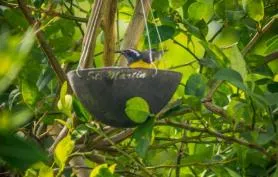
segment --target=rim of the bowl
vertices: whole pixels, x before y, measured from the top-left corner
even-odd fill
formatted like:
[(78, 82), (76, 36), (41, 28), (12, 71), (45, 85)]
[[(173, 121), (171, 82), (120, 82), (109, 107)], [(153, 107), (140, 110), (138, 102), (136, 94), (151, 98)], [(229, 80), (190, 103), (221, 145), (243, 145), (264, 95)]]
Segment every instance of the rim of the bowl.
[(112, 67), (108, 67), (96, 68), (92, 68), (78, 69), (72, 70), (67, 73), (68, 74), (75, 72), (93, 71), (100, 71), (104, 70), (103, 71), (111, 69), (118, 70), (124, 70), (122, 69), (131, 70), (147, 70), (157, 72), (167, 72), (174, 73), (182, 75), (180, 72), (169, 70), (160, 69), (144, 68), (137, 68), (121, 67), (114, 66)]

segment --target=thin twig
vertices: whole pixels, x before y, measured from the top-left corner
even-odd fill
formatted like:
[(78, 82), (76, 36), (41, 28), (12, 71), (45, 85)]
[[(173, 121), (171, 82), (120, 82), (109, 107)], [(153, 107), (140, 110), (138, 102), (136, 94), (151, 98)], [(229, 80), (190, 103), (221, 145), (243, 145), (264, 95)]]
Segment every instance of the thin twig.
[(190, 66), (194, 63), (198, 61), (194, 60), (190, 62), (185, 64), (174, 66), (170, 67), (169, 69), (171, 70), (180, 68), (188, 66)]
[(272, 158), (262, 146), (256, 144), (250, 143), (245, 140), (239, 139), (232, 136), (230, 136), (222, 134), (221, 133), (211, 129), (207, 128), (202, 128), (194, 127), (189, 124), (183, 124), (174, 122), (167, 120), (165, 121), (159, 121), (155, 124), (158, 125), (165, 126), (171, 126), (179, 128), (183, 128), (193, 132), (200, 132), (207, 133), (214, 136), (222, 139), (228, 142), (232, 143), (236, 143), (250, 148), (255, 149), (267, 156), (268, 158)]
[[(39, 21), (34, 20), (28, 8), (27, 8), (24, 0), (18, 0), (18, 3), (20, 8), (29, 24), (33, 26), (34, 30), (36, 31), (36, 35), (41, 47), (46, 55), (48, 59), (49, 64), (50, 64), (58, 78), (61, 84), (62, 83), (65, 81), (67, 81), (67, 77), (63, 70), (62, 69), (57, 59), (52, 50), (52, 49), (47, 42), (42, 31), (40, 31), (40, 25)], [(69, 91), (71, 91), (70, 87), (69, 86)]]
[[(79, 21), (77, 22), (87, 23), (88, 19), (86, 18), (78, 17), (70, 15), (65, 14), (50, 10), (48, 10), (41, 8), (40, 9), (27, 5), (26, 4), (26, 8), (30, 11), (33, 11), (41, 13), (45, 13), (46, 15), (54, 17), (58, 17), (70, 20)], [(9, 3), (2, 0), (0, 0), (0, 5), (1, 5), (11, 8), (17, 8), (19, 7), (18, 4)]]
[(174, 39), (172, 39), (174, 43), (175, 44), (176, 44), (184, 49), (188, 52), (199, 62), (200, 62), (200, 59), (188, 48), (176, 40)]
[(104, 136), (111, 145), (116, 148), (116, 150), (126, 157), (130, 160), (135, 163), (149, 176), (156, 176), (152, 174), (145, 168), (145, 166), (140, 162), (139, 162), (129, 154), (127, 153), (116, 145), (111, 139), (111, 138), (106, 135), (101, 129), (94, 127), (94, 126), (93, 124), (90, 128), (100, 135)]
[(232, 159), (225, 160), (212, 162), (206, 163), (196, 162), (183, 164), (177, 165), (163, 165), (155, 166), (147, 167), (145, 168), (152, 169), (168, 168), (175, 168), (179, 167), (182, 168), (180, 167), (196, 166), (207, 167), (211, 166), (222, 165), (230, 163), (238, 159), (234, 158)]
[(202, 101), (206, 108), (214, 113), (219, 115), (225, 118), (228, 118), (228, 116), (225, 110), (222, 108), (212, 103), (212, 99), (213, 95), (216, 91), (219, 86), (224, 82), (222, 81), (215, 81), (215, 82), (210, 89), (207, 95), (203, 100), (204, 101)]
[(256, 33), (246, 46), (243, 48), (242, 53), (243, 56), (247, 54), (249, 51), (249, 50), (253, 48), (253, 47), (261, 37), (261, 36), (269, 30), (274, 23), (275, 21), (278, 17), (277, 16), (273, 16), (275, 17), (272, 17), (270, 21), (259, 31), (256, 32)]

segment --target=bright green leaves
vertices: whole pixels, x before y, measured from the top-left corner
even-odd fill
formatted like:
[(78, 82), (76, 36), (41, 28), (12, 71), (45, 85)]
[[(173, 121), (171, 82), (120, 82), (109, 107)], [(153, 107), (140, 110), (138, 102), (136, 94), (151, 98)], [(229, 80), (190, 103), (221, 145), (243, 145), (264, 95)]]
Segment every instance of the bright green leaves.
[(66, 94), (68, 89), (67, 86), (67, 82), (63, 82), (65, 83), (63, 84), (60, 92), (60, 100), (59, 100), (57, 105), (59, 110), (66, 114), (67, 116), (71, 117), (72, 105), (72, 96), (68, 94)]
[(249, 17), (258, 22), (259, 22), (263, 19), (264, 15), (264, 5), (263, 0), (243, 0), (242, 2), (243, 8), (248, 15)]
[(150, 109), (148, 104), (143, 98), (139, 97), (134, 97), (128, 100), (127, 99), (126, 105), (125, 112), (128, 117), (133, 121), (137, 123), (142, 123), (146, 121), (150, 114)]
[(113, 173), (114, 173), (116, 165), (115, 164), (110, 166), (109, 168), (107, 164), (101, 164), (103, 165), (98, 165), (98, 166), (94, 168), (90, 174), (90, 177), (114, 177)]
[(233, 45), (237, 44), (237, 43), (239, 40), (239, 36), (237, 31), (232, 27), (227, 27), (223, 29), (219, 35), (217, 35), (216, 39), (215, 37), (214, 43), (218, 46), (224, 48), (226, 48)]
[(169, 1), (167, 0), (162, 0), (164, 1), (160, 0), (154, 0), (152, 4), (152, 8), (156, 9), (155, 10), (163, 12), (163, 11), (167, 11), (169, 7)]
[(75, 144), (73, 140), (72, 140), (70, 135), (68, 135), (60, 141), (55, 148), (54, 153), (54, 158), (56, 163), (59, 167), (59, 173), (61, 173), (64, 169), (66, 163), (69, 156), (72, 152), (74, 148), (74, 144)]
[(27, 57), (33, 46), (34, 40), (34, 34), (33, 30), (29, 29), (24, 35), (22, 39), (20, 40), (19, 38), (15, 37), (11, 37), (6, 34), (2, 34), (0, 37), (1, 42), (0, 55), (1, 60), (0, 81), (0, 93), (2, 93), (11, 83), (16, 77), (19, 72), (25, 63), (27, 59)]
[(205, 79), (203, 78), (201, 74), (195, 74), (191, 75), (187, 81), (185, 88), (185, 94), (197, 96), (196, 97), (202, 98), (204, 96), (206, 85)]
[(40, 161), (46, 161), (47, 158), (45, 154), (32, 142), (27, 141), (24, 139), (15, 135), (15, 136), (9, 134), (7, 135), (1, 135), (0, 133), (0, 140), (1, 144), (0, 149), (0, 159), (4, 160), (5, 161), (9, 164), (14, 167), (22, 170), (26, 169), (33, 164)]
[(150, 118), (148, 121), (143, 124), (138, 126), (135, 131), (133, 135), (134, 140), (136, 145), (135, 150), (140, 157), (145, 157), (145, 155), (149, 146), (152, 142), (154, 137), (153, 131), (154, 123), (155, 123), (154, 118)]
[(54, 177), (54, 173), (53, 169), (47, 166), (45, 166), (40, 169), (38, 177)]
[(172, 8), (176, 9), (181, 7), (188, 1), (186, 0), (170, 0), (170, 4)]
[(220, 70), (215, 74), (214, 78), (218, 80), (222, 80), (230, 82), (230, 83), (239, 88), (243, 90), (246, 90), (246, 86), (244, 85), (243, 80), (240, 74), (237, 72), (231, 69), (230, 69), (225, 68)]
[(213, 1), (211, 0), (200, 0), (198, 1), (193, 3), (189, 6), (188, 11), (189, 18), (195, 21), (198, 21), (203, 19), (206, 22), (208, 22), (212, 17), (214, 13), (213, 8)]
[(9, 111), (1, 111), (0, 114), (0, 134), (3, 133), (5, 134), (11, 132), (15, 131), (17, 128), (21, 126), (25, 123), (27, 123), (27, 121), (31, 119), (32, 115), (32, 113), (27, 109), (23, 109), (23, 110), (13, 113)]
[(37, 87), (36, 87), (33, 85), (28, 84), (28, 82), (24, 81), (22, 81), (21, 88), (23, 98), (25, 103), (29, 105), (34, 105), (34, 104), (36, 101), (38, 97), (38, 92)]
[(42, 162), (38, 162), (33, 165), (27, 170), (26, 171), (24, 177), (54, 177), (54, 171), (53, 169)]

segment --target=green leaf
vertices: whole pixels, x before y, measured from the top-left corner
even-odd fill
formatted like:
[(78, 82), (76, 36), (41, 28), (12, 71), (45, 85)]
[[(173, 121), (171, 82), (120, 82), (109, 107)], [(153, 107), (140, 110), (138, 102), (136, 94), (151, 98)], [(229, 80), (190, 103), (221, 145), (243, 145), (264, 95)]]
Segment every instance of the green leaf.
[(169, 1), (167, 0), (162, 0), (164, 1), (158, 0), (154, 0), (152, 4), (152, 8), (158, 11), (162, 11), (160, 12), (167, 11), (169, 8)]
[(269, 106), (273, 105), (278, 104), (278, 93), (268, 93), (270, 94), (266, 94), (264, 97), (266, 101), (266, 102)]
[(239, 35), (237, 31), (232, 27), (224, 27), (222, 30), (217, 36), (214, 40), (213, 43), (219, 47), (222, 48), (228, 48), (228, 47), (233, 45), (237, 43), (239, 40)]
[(148, 103), (142, 98), (140, 97), (133, 97), (126, 102), (126, 106), (125, 111), (126, 115), (133, 121), (137, 123), (142, 123), (146, 121), (150, 114), (150, 111)]
[(278, 164), (275, 166), (277, 166), (275, 172), (271, 177), (278, 177)]
[(203, 19), (206, 23), (207, 22), (212, 18), (214, 12), (213, 9), (213, 1), (211, 0), (200, 0), (200, 1), (192, 3), (189, 7), (188, 10), (189, 18), (195, 21), (198, 21)]
[(246, 90), (246, 86), (244, 85), (243, 80), (240, 74), (237, 72), (231, 69), (229, 69), (225, 68), (220, 70), (215, 74), (214, 78), (218, 80), (222, 80), (227, 81), (239, 88), (243, 90)]
[(67, 82), (65, 81), (62, 86), (61, 89), (60, 94), (60, 98), (57, 104), (59, 110), (66, 114), (66, 115), (70, 117), (72, 109), (72, 96), (68, 94), (67, 93), (68, 89)]
[(243, 0), (242, 2), (243, 8), (248, 15), (249, 17), (258, 22), (259, 22), (263, 19), (264, 15), (264, 5), (263, 0)]
[(153, 139), (153, 129), (155, 120), (154, 118), (150, 118), (148, 121), (143, 124), (138, 126), (134, 132), (133, 137), (135, 140), (136, 147), (135, 150), (140, 157), (145, 157), (147, 150), (150, 144), (152, 143)]
[(201, 74), (195, 74), (191, 75), (187, 81), (185, 88), (185, 94), (197, 96), (197, 97), (202, 98), (204, 96), (206, 85), (206, 81), (205, 83), (204, 79)]
[(235, 45), (231, 47), (224, 50), (223, 51), (227, 58), (229, 59), (231, 68), (239, 73), (243, 79), (245, 79), (247, 75), (248, 72), (247, 71), (246, 63), (238, 47), (238, 46)]
[(176, 9), (183, 6), (187, 1), (188, 0), (170, 0), (170, 3), (173, 9)]
[(115, 165), (113, 165), (108, 168), (108, 165), (106, 164), (101, 164), (103, 165), (99, 165), (92, 170), (90, 174), (90, 177), (114, 177), (113, 173), (114, 171)]
[[(162, 42), (169, 39), (174, 37), (175, 32), (175, 28), (174, 28), (170, 26), (164, 25), (162, 25), (157, 27), (160, 34), (161, 40)], [(149, 25), (149, 33), (151, 40), (152, 44), (158, 44), (160, 43), (157, 31), (155, 27), (156, 26), (151, 25), (150, 27)], [(147, 44), (148, 43), (147, 34), (146, 35), (145, 40), (145, 44)]]
[(32, 29), (29, 29), (24, 35), (23, 39), (20, 41), (22, 42), (18, 41), (16, 37), (12, 37), (1, 35), (0, 38), (2, 44), (1, 45), (0, 52), (1, 62), (2, 66), (1, 64), (0, 79), (0, 93), (2, 93), (12, 82), (16, 77), (21, 69), (25, 63), (27, 59), (27, 57), (33, 46), (34, 40), (34, 33)]
[(62, 86), (60, 92), (60, 98), (62, 105), (65, 105), (65, 97), (67, 93), (68, 87), (67, 89), (68, 85), (67, 87), (67, 82), (65, 81)]
[(34, 105), (36, 103), (38, 96), (39, 92), (38, 94), (38, 90), (36, 86), (37, 85), (32, 85), (27, 82), (23, 80), (22, 79), (21, 88), (22, 96), (25, 103), (27, 103), (29, 105)]
[(75, 144), (73, 140), (72, 140), (70, 135), (68, 135), (60, 141), (55, 148), (54, 153), (54, 157), (56, 164), (60, 167), (59, 172), (60, 173), (62, 172), (65, 166), (65, 162), (66, 163), (69, 156), (72, 152), (74, 148), (74, 144)]
[(22, 170), (26, 169), (32, 165), (33, 164), (40, 161), (45, 161), (47, 160), (47, 156), (33, 143), (25, 140), (17, 136), (12, 135), (8, 134), (6, 135), (1, 135), (0, 133), (0, 140), (1, 144), (0, 149), (0, 159), (4, 160), (5, 161), (13, 167)]
[(266, 41), (267, 48), (265, 53), (269, 54), (270, 53), (278, 50), (278, 35), (276, 35), (274, 36), (268, 40), (267, 39), (267, 43)]
[(231, 170), (231, 169), (226, 167), (225, 169), (229, 174), (231, 177), (241, 177), (238, 173), (233, 170)]
[(39, 172), (39, 176), (37, 177), (54, 177), (54, 172), (52, 168), (45, 165), (44, 166), (40, 168)]
[(187, 30), (195, 36), (200, 39), (205, 39), (204, 35), (203, 34), (199, 28), (193, 25), (189, 21), (185, 20), (183, 20), (183, 23)]
[(214, 9), (215, 13), (219, 18), (223, 18), (224, 20), (225, 16), (225, 9), (226, 11), (225, 1), (223, 0), (221, 0), (214, 3)]
[(27, 121), (31, 119), (33, 114), (30, 110), (26, 109), (22, 109), (24, 110), (17, 111), (16, 113), (12, 113), (9, 111), (4, 111), (0, 112), (0, 133), (2, 132), (6, 133), (8, 132), (12, 132), (14, 131), (21, 126), (26, 123), (27, 123)]
[(73, 102), (73, 109), (76, 114), (77, 118), (83, 122), (87, 122), (91, 120), (91, 117), (89, 113), (88, 112), (80, 102), (79, 100), (74, 97)]

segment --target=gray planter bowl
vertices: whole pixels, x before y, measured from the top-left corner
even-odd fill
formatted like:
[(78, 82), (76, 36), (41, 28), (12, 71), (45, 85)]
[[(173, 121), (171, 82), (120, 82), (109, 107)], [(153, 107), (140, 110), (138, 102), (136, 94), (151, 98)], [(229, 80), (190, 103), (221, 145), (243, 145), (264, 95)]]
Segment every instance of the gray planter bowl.
[(181, 74), (177, 72), (161, 70), (157, 70), (157, 72), (153, 69), (138, 68), (134, 69), (129, 68), (125, 68), (109, 67), (111, 68), (91, 69), (85, 69), (77, 71), (70, 71), (67, 75), (74, 92), (90, 113), (95, 116), (95, 118), (105, 124), (116, 127), (132, 127), (138, 125), (128, 118), (125, 113), (125, 105), (127, 100), (133, 97), (141, 97), (147, 101), (150, 107), (151, 113), (158, 113), (169, 101), (176, 89), (181, 79)]

